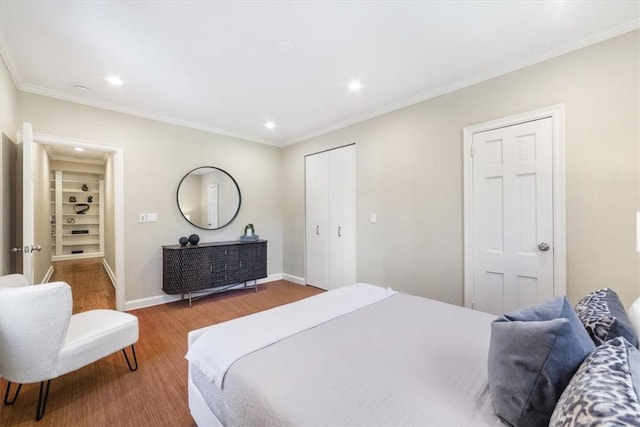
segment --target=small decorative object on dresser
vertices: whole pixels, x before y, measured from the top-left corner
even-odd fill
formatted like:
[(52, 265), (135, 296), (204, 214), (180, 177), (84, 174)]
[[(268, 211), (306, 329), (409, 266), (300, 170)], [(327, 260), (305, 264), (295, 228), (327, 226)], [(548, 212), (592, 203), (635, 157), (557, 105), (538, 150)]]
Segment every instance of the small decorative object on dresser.
[(183, 236), (179, 238), (179, 243), (181, 246), (185, 246), (189, 243), (189, 239), (186, 237)]
[(255, 234), (255, 230), (253, 224), (247, 224), (245, 227), (244, 236), (243, 234), (240, 238), (241, 241), (258, 241), (259, 239), (259, 235)]
[[(259, 240), (254, 242), (231, 241), (225, 242), (207, 242), (196, 245), (173, 245), (163, 246), (163, 291), (168, 294), (181, 294), (183, 298), (188, 295), (190, 306), (193, 292), (205, 292), (210, 293), (242, 288), (253, 288), (257, 291), (257, 280), (267, 277), (267, 240)], [(250, 280), (254, 283), (249, 285)]]
[(196, 234), (191, 234), (189, 237), (189, 243), (192, 245), (197, 245), (200, 239), (198, 235)]

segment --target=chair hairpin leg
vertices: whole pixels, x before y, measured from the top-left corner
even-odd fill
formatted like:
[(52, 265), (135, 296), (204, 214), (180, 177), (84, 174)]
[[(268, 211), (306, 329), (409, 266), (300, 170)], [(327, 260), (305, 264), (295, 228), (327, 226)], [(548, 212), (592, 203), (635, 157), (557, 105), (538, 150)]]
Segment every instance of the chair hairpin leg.
[(138, 363), (135, 351), (135, 347), (132, 343), (131, 348), (135, 365), (135, 367), (132, 367), (132, 366), (126, 352), (124, 348), (122, 350), (123, 353), (130, 371), (136, 371), (138, 368)]
[(48, 396), (50, 384), (51, 380), (46, 380), (46, 389), (43, 397), (44, 380), (40, 384), (39, 395), (38, 399), (36, 415), (36, 422), (42, 419), (44, 415)]
[(12, 405), (17, 399), (19, 393), (22, 386), (22, 384), (18, 384), (17, 388), (13, 397), (9, 401), (8, 399), (12, 382), (8, 381), (5, 392), (4, 400), (4, 404), (7, 405)]

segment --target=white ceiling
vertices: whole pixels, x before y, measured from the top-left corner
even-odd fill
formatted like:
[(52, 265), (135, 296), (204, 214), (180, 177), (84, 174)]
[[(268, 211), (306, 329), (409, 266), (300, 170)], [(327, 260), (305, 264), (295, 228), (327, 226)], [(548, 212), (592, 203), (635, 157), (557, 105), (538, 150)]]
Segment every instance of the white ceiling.
[[(354, 1), (310, 2), (270, 1), (0, 1), (0, 51), (19, 89), (274, 145), (286, 145), (535, 63), (639, 27), (640, 1), (392, 1), (376, 2)], [(364, 87), (357, 93), (350, 93), (346, 87), (352, 79), (359, 79)], [(110, 75), (118, 75), (125, 83), (115, 88), (105, 80)], [(263, 126), (269, 119), (277, 125), (270, 131)], [(75, 88), (76, 84), (90, 88), (90, 93)]]

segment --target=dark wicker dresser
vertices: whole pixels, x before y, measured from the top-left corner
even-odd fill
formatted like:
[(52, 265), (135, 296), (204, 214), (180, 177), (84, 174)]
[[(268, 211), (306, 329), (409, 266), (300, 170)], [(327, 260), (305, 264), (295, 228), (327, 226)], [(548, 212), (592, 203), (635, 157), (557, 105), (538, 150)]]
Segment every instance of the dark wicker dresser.
[[(187, 295), (191, 305), (192, 293), (199, 291), (223, 291), (244, 283), (245, 287), (257, 287), (257, 279), (267, 277), (267, 240), (259, 240), (254, 242), (233, 241), (204, 243), (184, 246), (176, 245), (163, 246), (163, 291), (168, 294), (176, 294)], [(253, 285), (247, 286), (249, 281), (254, 281)]]

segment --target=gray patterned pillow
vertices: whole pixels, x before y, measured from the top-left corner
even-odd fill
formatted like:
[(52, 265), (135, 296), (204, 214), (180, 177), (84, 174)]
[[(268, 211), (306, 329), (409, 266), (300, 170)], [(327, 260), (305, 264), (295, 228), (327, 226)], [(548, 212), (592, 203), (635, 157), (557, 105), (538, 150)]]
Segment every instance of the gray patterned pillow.
[(629, 318), (617, 294), (612, 289), (604, 288), (593, 292), (581, 299), (575, 307), (578, 316), (596, 345), (600, 345), (611, 339), (621, 336), (634, 346), (638, 347), (638, 338)]
[(640, 370), (640, 352), (622, 337), (618, 337), (596, 348), (584, 361), (564, 391), (552, 415), (549, 427), (576, 427), (601, 425), (612, 426), (633, 426), (640, 427), (640, 404), (637, 387)]

